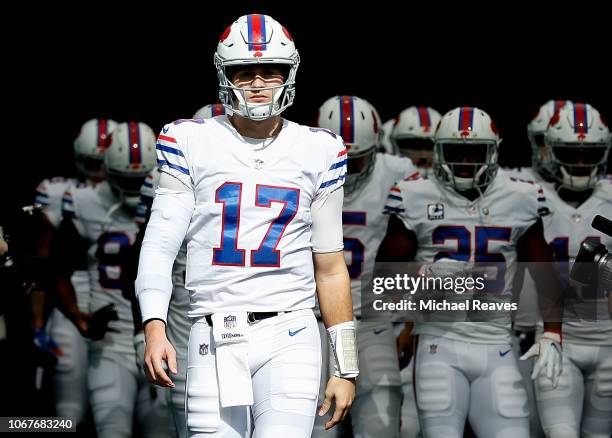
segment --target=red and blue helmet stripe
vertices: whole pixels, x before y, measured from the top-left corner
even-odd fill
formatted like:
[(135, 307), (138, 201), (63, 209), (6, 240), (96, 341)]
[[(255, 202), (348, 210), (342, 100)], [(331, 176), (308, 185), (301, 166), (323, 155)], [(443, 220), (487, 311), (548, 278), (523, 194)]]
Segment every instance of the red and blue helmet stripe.
[(566, 100), (555, 100), (553, 104), (553, 114), (554, 114), (559, 111), (564, 107), (567, 102)]
[(111, 138), (108, 131), (108, 120), (104, 119), (97, 119), (97, 144), (100, 152), (104, 152), (108, 147), (110, 143)]
[(424, 132), (429, 132), (429, 131), (431, 127), (431, 120), (429, 112), (427, 107), (418, 106), (419, 121), (420, 127), (424, 128)]
[(355, 132), (354, 119), (354, 101), (352, 96), (341, 96), (340, 103), (340, 134), (345, 143), (354, 143)]
[(142, 161), (141, 143), (139, 126), (137, 122), (129, 122), (128, 127), (128, 147), (130, 148), (129, 153), (131, 167), (138, 167), (141, 165)]
[(267, 38), (267, 33), (265, 20), (265, 16), (260, 14), (253, 14), (247, 16), (248, 39), (249, 51), (264, 51), (268, 48), (266, 44)]
[(472, 131), (473, 127), (474, 113), (474, 107), (461, 107), (459, 115), (459, 122), (458, 129), (463, 132)]
[(580, 103), (576, 103), (574, 106), (574, 132), (580, 135), (584, 135), (588, 133), (588, 127), (587, 108), (586, 104)]

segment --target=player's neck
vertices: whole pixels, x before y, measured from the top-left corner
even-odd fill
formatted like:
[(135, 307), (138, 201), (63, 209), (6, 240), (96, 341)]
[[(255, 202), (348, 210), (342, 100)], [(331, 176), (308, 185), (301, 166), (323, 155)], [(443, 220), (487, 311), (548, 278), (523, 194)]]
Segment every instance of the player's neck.
[(245, 137), (260, 139), (270, 138), (277, 136), (282, 128), (282, 120), (280, 116), (276, 116), (262, 121), (255, 121), (235, 115), (228, 118), (239, 134)]
[(580, 191), (575, 191), (571, 190), (561, 187), (558, 191), (559, 196), (562, 200), (571, 205), (578, 207), (584, 203), (585, 201), (589, 199), (593, 192), (592, 189)]

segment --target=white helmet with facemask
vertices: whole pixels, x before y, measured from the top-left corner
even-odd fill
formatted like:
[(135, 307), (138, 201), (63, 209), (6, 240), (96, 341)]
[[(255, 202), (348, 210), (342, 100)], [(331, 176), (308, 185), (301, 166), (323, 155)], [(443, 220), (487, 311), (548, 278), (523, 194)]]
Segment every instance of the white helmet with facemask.
[(441, 115), (434, 109), (430, 107), (420, 106), (411, 106), (401, 112), (394, 126), (390, 138), (396, 155), (408, 157), (419, 169), (420, 173), (426, 175), (431, 167), (433, 160), (433, 137), (437, 126), (441, 119)]
[(553, 176), (559, 183), (561, 187), (576, 191), (586, 190), (594, 187), (596, 183), (598, 174), (604, 173), (611, 144), (611, 136), (609, 128), (598, 111), (589, 104), (581, 103), (573, 103), (565, 106), (551, 118), (543, 140), (551, 152), (552, 168)]
[(443, 183), (453, 186), (456, 190), (463, 191), (474, 189), (482, 190), (492, 182), (498, 170), (498, 148), (501, 141), (496, 127), (489, 115), (485, 112), (475, 107), (459, 107), (450, 111), (443, 116), (434, 135), (434, 146), (433, 171), (436, 178)]
[(104, 154), (110, 143), (112, 133), (118, 124), (110, 119), (91, 119), (83, 124), (77, 137), (74, 141), (74, 150), (75, 162), (77, 169), (83, 176), (96, 182), (102, 180), (104, 177), (102, 169)]
[(336, 96), (325, 101), (319, 110), (318, 126), (325, 128), (341, 136), (348, 150), (348, 169), (344, 187), (347, 193), (354, 192), (363, 186), (374, 168), (377, 150), (380, 142), (380, 118), (375, 108), (367, 101), (355, 96)]
[(140, 189), (146, 176), (156, 165), (156, 136), (150, 127), (143, 123), (133, 122), (119, 124), (113, 133), (111, 143), (104, 157), (104, 165), (109, 183), (114, 192), (120, 196), (122, 204), (127, 207), (135, 209), (140, 199)]
[[(238, 19), (227, 28), (220, 38), (214, 58), (214, 62), (219, 80), (219, 97), (228, 114), (232, 114), (258, 121), (267, 119), (280, 114), (293, 103), (295, 95), (295, 79), (299, 63), (299, 55), (292, 38), (288, 31), (279, 23), (270, 16), (258, 14), (244, 15)], [(230, 80), (232, 68), (256, 64), (267, 64), (285, 70), (283, 84), (265, 88), (243, 88), (235, 86)], [(245, 92), (254, 90), (261, 91), (266, 89), (272, 90), (273, 96), (271, 102), (261, 103), (248, 103)]]

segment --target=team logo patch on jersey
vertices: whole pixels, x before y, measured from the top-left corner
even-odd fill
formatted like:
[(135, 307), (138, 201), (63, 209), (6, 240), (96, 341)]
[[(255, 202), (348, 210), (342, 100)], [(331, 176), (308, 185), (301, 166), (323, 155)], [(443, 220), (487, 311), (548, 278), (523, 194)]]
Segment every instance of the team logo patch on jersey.
[(429, 348), (429, 352), (430, 354), (434, 354), (437, 353), (438, 346), (435, 344), (430, 344)]
[(199, 349), (199, 354), (202, 355), (207, 355), (209, 350), (209, 345), (204, 343), (205, 344), (200, 344)]
[(237, 327), (236, 316), (232, 315), (228, 315), (230, 316), (224, 317), (224, 327), (227, 329), (231, 329)]
[(444, 204), (440, 203), (437, 203), (433, 204), (428, 204), (427, 209), (428, 220), (439, 220), (444, 219)]

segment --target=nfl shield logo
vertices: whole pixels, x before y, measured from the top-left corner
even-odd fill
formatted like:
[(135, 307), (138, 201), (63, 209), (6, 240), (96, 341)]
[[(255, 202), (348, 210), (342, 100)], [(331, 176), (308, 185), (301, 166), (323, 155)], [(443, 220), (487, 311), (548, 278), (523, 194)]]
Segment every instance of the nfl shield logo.
[(208, 353), (208, 348), (209, 348), (208, 344), (200, 344), (199, 350), (199, 354), (202, 355), (207, 355)]
[(427, 209), (428, 220), (437, 220), (444, 219), (444, 204), (440, 203), (437, 203), (433, 204), (428, 204)]
[(236, 327), (236, 316), (232, 315), (228, 315), (230, 316), (224, 317), (224, 327), (227, 329), (231, 329)]
[(429, 351), (430, 354), (434, 354), (437, 353), (437, 345), (435, 344), (430, 344)]

